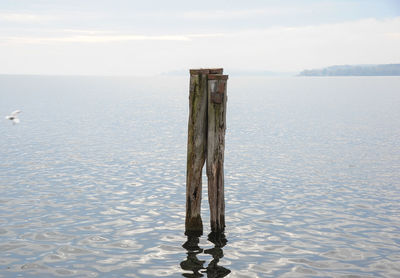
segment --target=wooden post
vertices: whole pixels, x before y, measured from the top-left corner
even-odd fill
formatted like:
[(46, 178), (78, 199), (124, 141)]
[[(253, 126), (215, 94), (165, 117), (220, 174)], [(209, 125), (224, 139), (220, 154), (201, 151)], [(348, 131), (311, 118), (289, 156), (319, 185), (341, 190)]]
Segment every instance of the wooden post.
[(189, 120), (188, 125), (187, 165), (186, 194), (186, 209), (185, 234), (194, 234), (201, 235), (203, 231), (202, 219), (200, 214), (201, 208), (202, 182), (202, 169), (206, 160), (208, 139), (207, 137), (208, 131), (208, 115), (209, 111), (208, 106), (209, 83), (208, 78), (210, 74), (218, 75), (222, 74), (222, 69), (197, 69), (195, 70), (190, 70)]
[(205, 161), (207, 137), (206, 138), (207, 126), (206, 120), (207, 118), (207, 78), (208, 70), (190, 70), (189, 114), (188, 131), (187, 159), (186, 194), (186, 208), (185, 233), (188, 234), (194, 234), (193, 233), (201, 235), (203, 231), (202, 219), (200, 214), (201, 208), (202, 182), (202, 169)]
[(225, 214), (224, 191), (224, 155), (225, 141), (226, 119), (226, 106), (227, 98), (226, 87), (228, 76), (220, 74), (208, 74), (208, 125), (207, 148), (207, 160), (208, 194), (210, 209), (210, 219), (212, 232), (223, 232), (225, 227)]

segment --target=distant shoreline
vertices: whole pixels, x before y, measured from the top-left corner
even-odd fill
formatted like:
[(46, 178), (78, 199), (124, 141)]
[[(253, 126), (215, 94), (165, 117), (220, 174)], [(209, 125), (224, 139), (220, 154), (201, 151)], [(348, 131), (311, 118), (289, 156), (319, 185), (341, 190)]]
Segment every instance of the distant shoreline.
[[(229, 72), (231, 76), (242, 77), (324, 77), (335, 76), (339, 77), (348, 76), (366, 76), (364, 77), (373, 76), (400, 76), (400, 64), (378, 64), (376, 65), (336, 65), (318, 69), (306, 69), (300, 72), (292, 71), (255, 70), (240, 70), (230, 69)], [(188, 69), (181, 69), (172, 71), (146, 75), (118, 75), (74, 74), (38, 74), (16, 73), (0, 73), (0, 77), (50, 77), (61, 78), (65, 77), (86, 78), (140, 78), (169, 77), (186, 77), (190, 74)]]
[(304, 70), (298, 74), (301, 76), (400, 76), (400, 64), (381, 64), (377, 65), (337, 65), (324, 68), (320, 69), (316, 69)]

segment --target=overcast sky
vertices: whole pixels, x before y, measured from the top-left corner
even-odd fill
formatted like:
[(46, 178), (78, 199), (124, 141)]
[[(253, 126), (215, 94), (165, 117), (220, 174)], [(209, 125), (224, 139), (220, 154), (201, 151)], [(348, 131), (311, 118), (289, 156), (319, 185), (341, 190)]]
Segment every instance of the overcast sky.
[(338, 64), (357, 64), (400, 63), (400, 0), (264, 0), (186, 1), (170, 0), (146, 1), (124, 0), (0, 0), (0, 74), (144, 75), (148, 75), (199, 67), (221, 67), (234, 70), (245, 70), (299, 71), (306, 68), (315, 68)]

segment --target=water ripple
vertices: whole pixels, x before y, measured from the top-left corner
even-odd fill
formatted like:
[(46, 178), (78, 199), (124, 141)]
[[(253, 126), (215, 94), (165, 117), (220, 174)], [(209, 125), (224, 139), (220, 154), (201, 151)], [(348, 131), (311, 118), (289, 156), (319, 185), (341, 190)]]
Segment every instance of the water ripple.
[[(175, 86), (162, 93), (148, 91), (149, 81), (141, 90), (133, 80), (57, 78), (57, 91), (38, 81), (41, 77), (27, 77), (21, 82), (13, 82), (13, 92), (0, 102), (1, 111), (19, 102), (29, 114), (18, 126), (0, 125), (0, 191), (0, 277), (252, 277), (400, 277), (400, 142), (400, 111), (395, 104), (400, 102), (400, 83), (398, 79), (295, 79), (286, 80), (274, 79), (231, 80), (225, 162), (226, 234), (219, 237), (205, 236), (188, 238), (184, 235), (187, 105), (186, 79), (177, 79)], [(209, 219), (206, 180), (204, 176), (202, 212), (206, 235), (209, 231)], [(0, 75), (0, 95), (10, 90)], [(29, 93), (24, 90), (21, 84), (29, 84)], [(53, 114), (55, 119), (47, 120), (47, 113)], [(362, 92), (350, 88), (366, 88)], [(41, 108), (44, 102), (50, 111)]]

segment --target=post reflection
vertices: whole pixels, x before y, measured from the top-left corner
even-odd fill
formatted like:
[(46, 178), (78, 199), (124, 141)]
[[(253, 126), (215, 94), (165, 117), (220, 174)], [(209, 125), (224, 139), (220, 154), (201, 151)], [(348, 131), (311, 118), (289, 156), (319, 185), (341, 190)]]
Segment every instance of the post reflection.
[(231, 271), (223, 266), (219, 266), (218, 264), (219, 260), (223, 257), (223, 252), (222, 248), (226, 245), (227, 241), (227, 240), (224, 233), (217, 233), (213, 232), (208, 235), (208, 240), (214, 244), (214, 247), (210, 249), (206, 249), (203, 253), (210, 254), (213, 258), (213, 259), (209, 264), (207, 267), (206, 271), (207, 275), (208, 278), (213, 278), (224, 277), (228, 275)]
[(184, 270), (192, 271), (194, 273), (184, 273), (183, 276), (186, 277), (203, 277), (203, 276), (200, 272), (200, 270), (204, 269), (204, 265), (205, 261), (202, 261), (197, 258), (197, 255), (203, 252), (203, 248), (202, 250), (198, 245), (199, 241), (199, 236), (195, 235), (192, 235), (188, 234), (187, 237), (187, 241), (182, 245), (187, 251), (187, 256), (186, 260), (182, 261), (180, 264), (181, 268)]
[[(186, 271), (191, 271), (191, 273), (183, 273), (182, 275), (185, 277), (189, 277), (193, 278), (202, 277), (206, 274), (208, 278), (215, 278), (224, 277), (228, 275), (231, 271), (223, 266), (218, 265), (219, 261), (223, 256), (223, 252), (222, 248), (226, 245), (227, 241), (224, 233), (215, 233), (213, 232), (208, 235), (208, 240), (214, 244), (214, 247), (209, 249), (204, 250), (199, 247), (199, 235), (187, 235), (187, 241), (182, 245), (187, 251), (187, 258), (180, 263), (181, 268)], [(212, 259), (206, 268), (204, 267), (205, 261), (197, 259), (197, 255), (202, 253), (212, 255)]]

